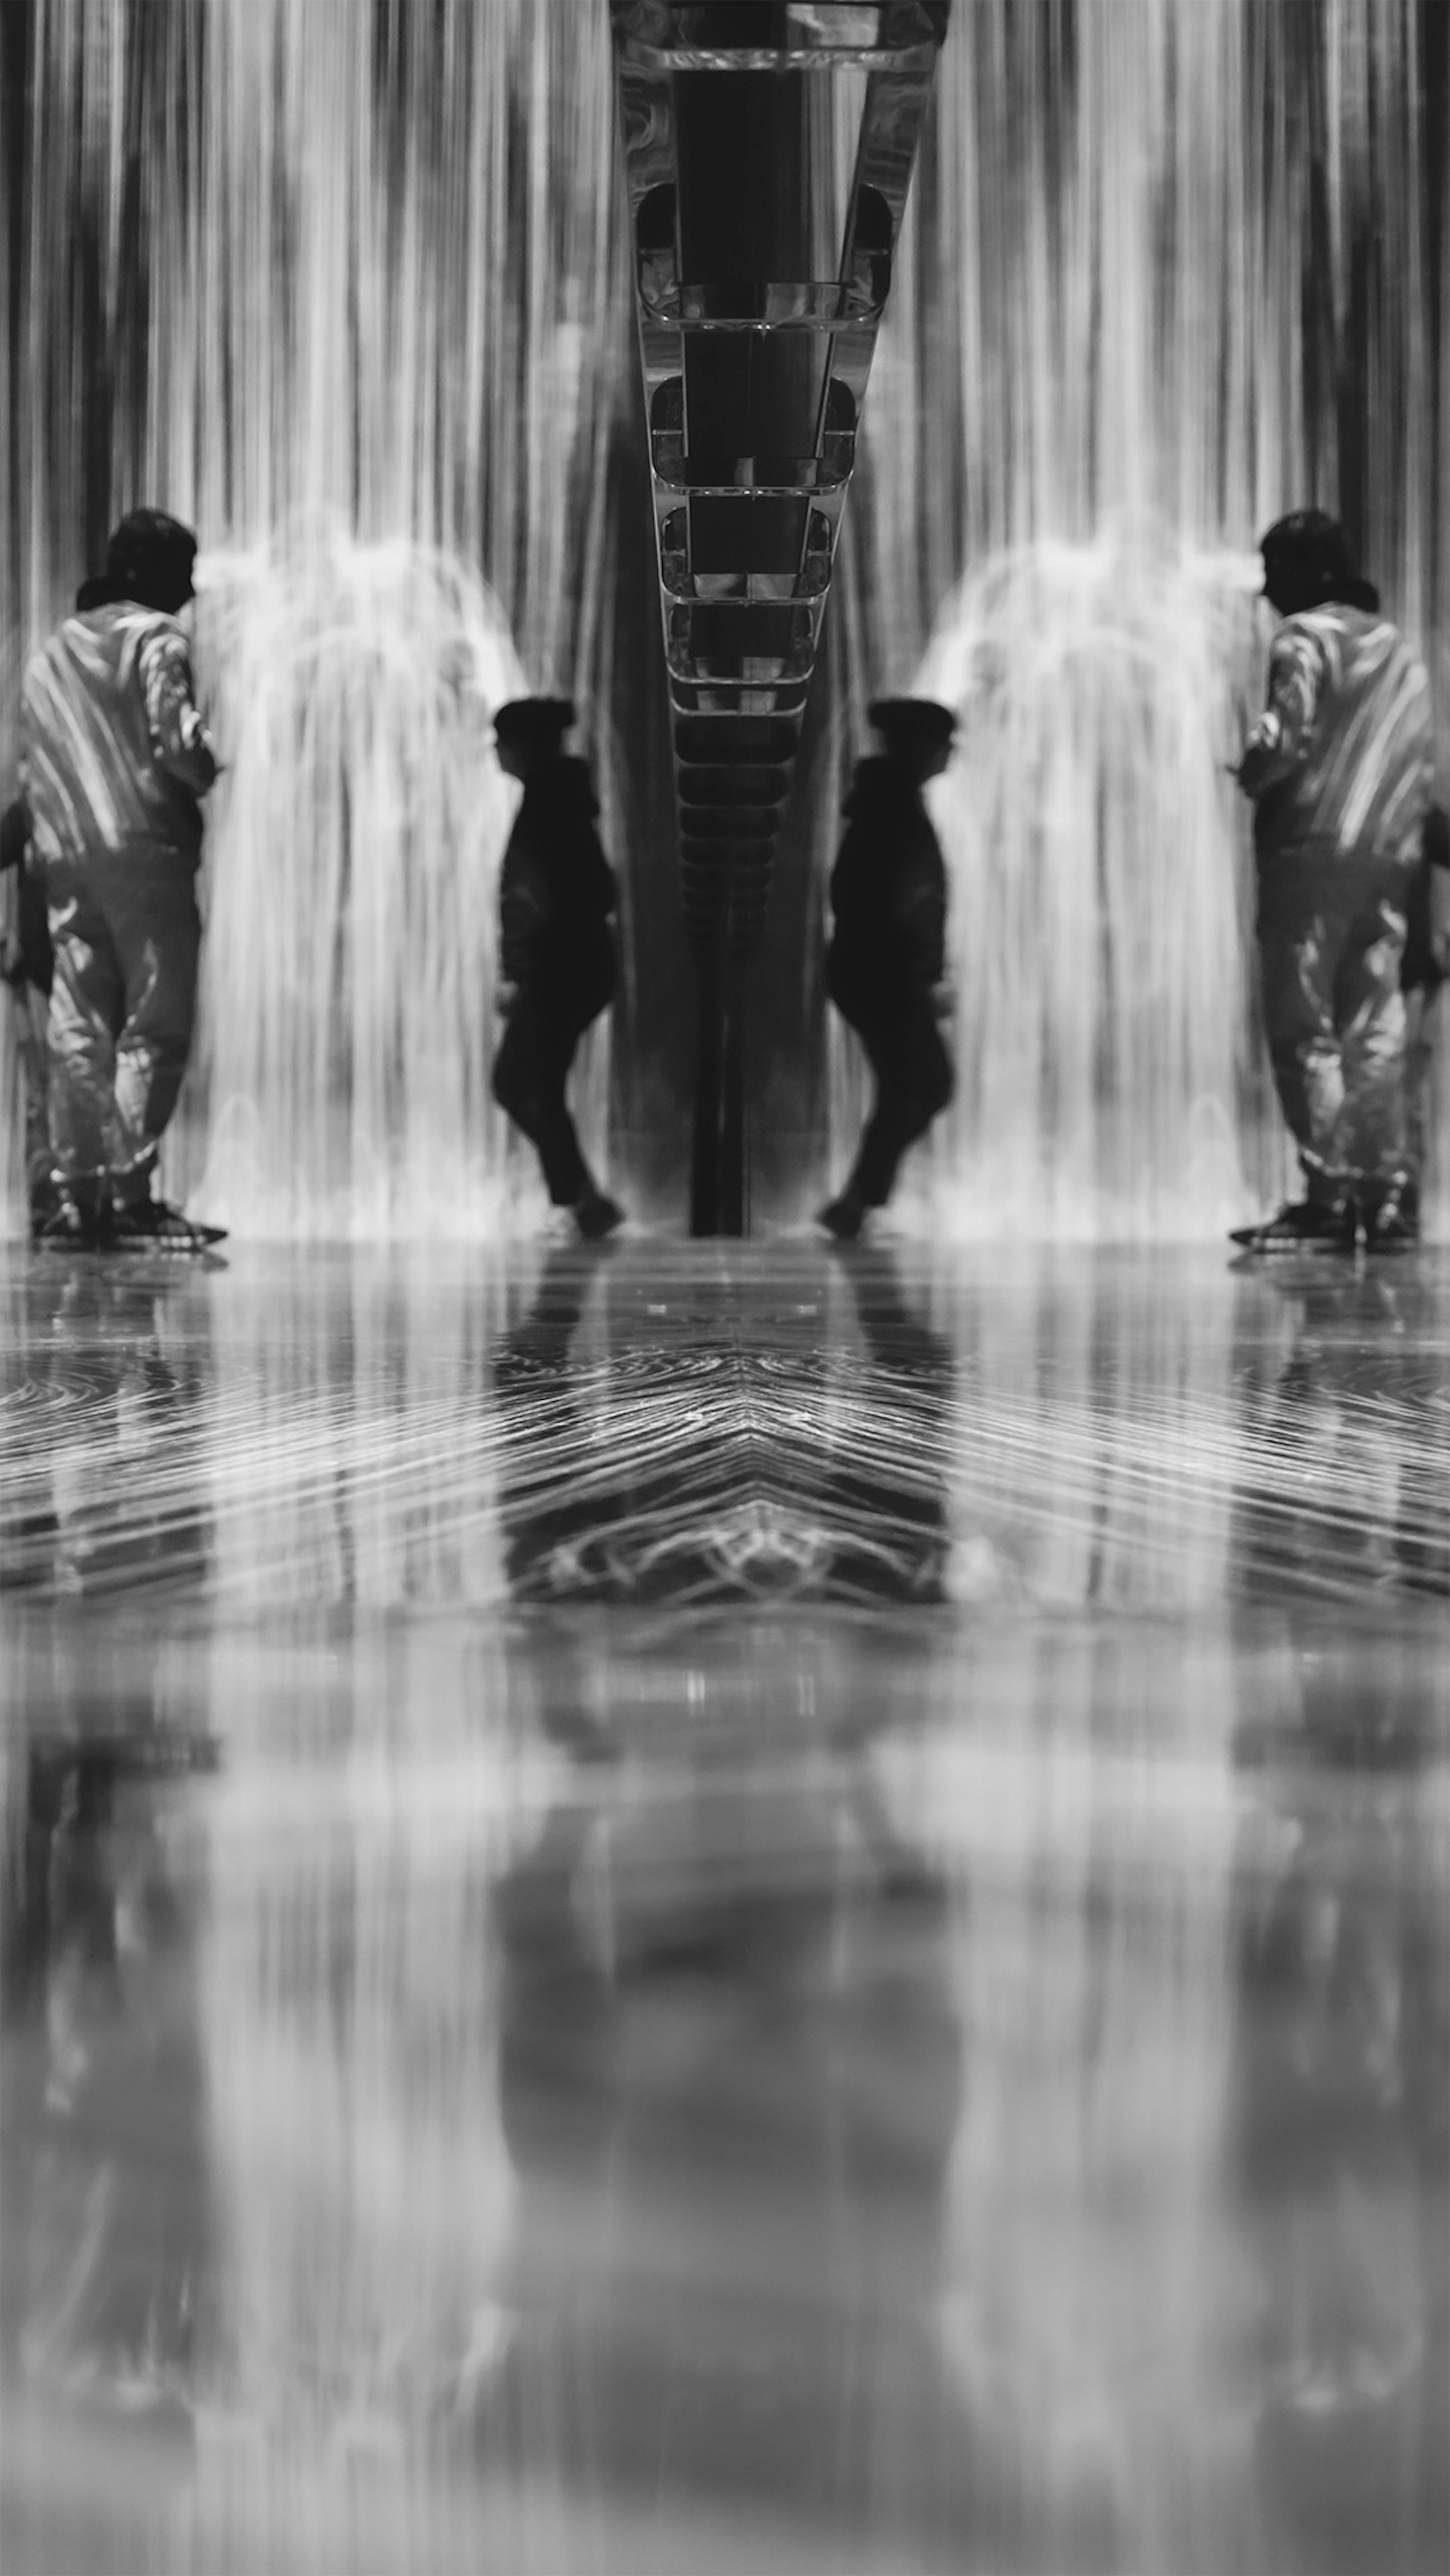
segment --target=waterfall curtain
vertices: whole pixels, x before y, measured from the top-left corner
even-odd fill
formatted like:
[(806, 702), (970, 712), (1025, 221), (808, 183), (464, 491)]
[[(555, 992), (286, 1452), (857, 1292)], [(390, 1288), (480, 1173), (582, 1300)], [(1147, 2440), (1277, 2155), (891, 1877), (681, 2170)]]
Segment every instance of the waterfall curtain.
[[(363, 547), (401, 539), (481, 575), (503, 611), (525, 684), (577, 698), (626, 892), (626, 996), (616, 1023), (614, 1127), (672, 1205), (686, 1152), (689, 1012), (674, 885), (668, 755), (604, 0), (12, 0), (0, 12), (6, 315), (0, 395), (0, 793), (11, 789), (20, 660), (63, 608), (121, 508), (152, 499), (194, 522), (207, 549), (243, 557), (326, 521)], [(1450, 707), (1446, 191), (1450, 42), (1440, 0), (961, 0), (948, 36), (866, 407), (865, 432), (761, 985), (755, 1141), (786, 1202), (819, 1146), (827, 1093), (818, 964), (821, 893), (844, 763), (865, 747), (860, 713), (873, 691), (912, 686), (960, 580), (1016, 546), (1088, 544), (1123, 511), (1156, 516), (1204, 550), (1249, 548), (1266, 517), (1309, 497), (1340, 509), (1394, 610), (1431, 656), (1444, 740)]]

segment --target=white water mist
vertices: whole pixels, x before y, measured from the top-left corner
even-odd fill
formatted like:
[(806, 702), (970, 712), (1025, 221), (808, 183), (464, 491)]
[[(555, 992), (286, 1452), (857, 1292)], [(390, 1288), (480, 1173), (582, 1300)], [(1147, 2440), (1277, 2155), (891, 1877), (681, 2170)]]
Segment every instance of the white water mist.
[(958, 755), (931, 797), (951, 866), (950, 952), (958, 1091), (934, 1134), (928, 1180), (935, 1212), (965, 1234), (1132, 1239), (1221, 1227), (1244, 1213), (1244, 1124), (1254, 1076), (1248, 959), (1253, 893), (1238, 795), (1226, 772), (1241, 740), (1254, 654), (1253, 563), (1186, 552), (1153, 526), (1126, 522), (1082, 546), (1047, 540), (995, 559), (952, 598), (919, 676), (922, 691), (959, 709)]
[(322, 528), (288, 547), (204, 563), (199, 652), (225, 768), (208, 816), (208, 913), (200, 1045), (188, 1112), (167, 1158), (199, 1187), (197, 1207), (266, 1235), (332, 1237), (490, 1233), (506, 1219), (508, 1194), (527, 1179), (487, 1088), (495, 1031), (497, 865), (517, 796), (491, 751), (492, 711), (526, 686), (505, 620), (485, 586), (456, 560), (401, 541), (369, 546)]

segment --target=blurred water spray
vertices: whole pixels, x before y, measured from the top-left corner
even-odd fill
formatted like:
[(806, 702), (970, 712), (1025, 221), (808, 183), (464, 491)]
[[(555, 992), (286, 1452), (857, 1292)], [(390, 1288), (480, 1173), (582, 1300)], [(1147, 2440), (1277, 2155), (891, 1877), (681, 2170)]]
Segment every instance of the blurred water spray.
[(953, 873), (950, 933), (959, 1089), (932, 1148), (933, 1205), (965, 1232), (1124, 1238), (1224, 1224), (1239, 1208), (1253, 1069), (1247, 943), (1253, 916), (1246, 843), (1227, 770), (1242, 739), (1253, 662), (1255, 562), (1189, 553), (1164, 532), (1130, 521), (1077, 545), (1053, 538), (996, 556), (951, 599), (919, 677), (923, 691), (961, 709), (958, 756), (932, 797)]
[(325, 526), (265, 553), (206, 559), (200, 641), (225, 771), (211, 814), (211, 891), (200, 1061), (184, 1143), (207, 1183), (198, 1204), (269, 1234), (330, 1237), (491, 1232), (505, 1214), (506, 1125), (490, 1099), (498, 858), (517, 797), (490, 754), (491, 711), (527, 685), (498, 602), (458, 559), (400, 540), (368, 546)]

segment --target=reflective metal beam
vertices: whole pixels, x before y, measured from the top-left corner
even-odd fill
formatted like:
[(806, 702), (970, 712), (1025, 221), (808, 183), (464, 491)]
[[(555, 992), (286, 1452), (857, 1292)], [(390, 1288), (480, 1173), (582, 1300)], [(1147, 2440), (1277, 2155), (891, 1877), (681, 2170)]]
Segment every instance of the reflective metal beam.
[(699, 973), (700, 1016), (692, 1218), (695, 1233), (740, 1233), (746, 1228), (744, 975), (765, 919), (773, 858), (820, 636), (875, 338), (950, 0), (611, 0), (654, 497), (665, 659), (673, 711), (682, 901)]

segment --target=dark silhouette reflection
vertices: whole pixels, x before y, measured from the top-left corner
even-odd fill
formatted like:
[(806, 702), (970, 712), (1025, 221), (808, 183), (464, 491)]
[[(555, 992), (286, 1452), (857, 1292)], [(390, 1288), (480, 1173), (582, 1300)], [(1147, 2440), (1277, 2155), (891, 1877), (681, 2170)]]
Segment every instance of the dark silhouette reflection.
[[(1236, 1538), (1246, 1596), (1355, 1591), (1450, 1595), (1450, 1489), (1444, 1471), (1444, 1288), (1417, 1264), (1395, 1270), (1304, 1261), (1291, 1277), (1263, 1269), (1245, 1286), (1255, 1343), (1238, 1379), (1244, 1401), (1244, 1469), (1236, 1495)], [(1285, 1328), (1278, 1352), (1263, 1349), (1260, 1300), (1272, 1300)]]
[[(500, 1504), (508, 1580), (516, 1598), (542, 1602), (599, 1598), (708, 1607), (729, 1600), (859, 1605), (943, 1600), (948, 1542), (941, 1436), (956, 1374), (950, 1348), (908, 1305), (890, 1252), (876, 1247), (823, 1255), (812, 1301), (789, 1312), (787, 1329), (738, 1331), (729, 1298), (713, 1298), (690, 1327), (581, 1359), (576, 1342), (600, 1251), (566, 1245), (548, 1255), (530, 1314), (497, 1345), (491, 1374), (504, 1426)], [(828, 1299), (830, 1266), (847, 1278), (859, 1342), (844, 1370)], [(599, 1304), (608, 1342), (611, 1286), (607, 1274)]]
[(211, 1533), (195, 1432), (211, 1361), (204, 1324), (187, 1296), (188, 1282), (118, 1259), (81, 1265), (37, 1264), (26, 1281), (23, 1319), (5, 1368), (7, 1471), (0, 1507), (0, 1590), (80, 1595), (198, 1578), (207, 1566)]
[(1254, 2392), (1255, 2456), (1266, 2565), (1382, 2576), (1425, 2576), (1444, 2565), (1450, 2518), (1444, 2426), (1450, 2417), (1450, 2160), (1447, 2156), (1447, 2074), (1450, 2070), (1450, 1916), (1427, 1771), (1444, 1760), (1449, 1712), (1444, 1671), (1425, 1656), (1424, 1642), (1377, 1634), (1356, 1645), (1303, 1628), (1292, 1641), (1287, 1702), (1272, 1726), (1240, 1744), (1241, 1763), (1262, 1770), (1241, 1839), (1235, 1906), (1238, 2002), (1231, 2134), (1256, 2280), (1247, 2381)]
[(944, 1484), (939, 1468), (941, 1428), (955, 1386), (956, 1364), (948, 1343), (908, 1304), (890, 1248), (873, 1244), (835, 1253), (835, 1264), (848, 1281), (867, 1360), (853, 1397), (861, 1415), (855, 1438), (824, 1445), (819, 1503), (834, 1537), (834, 1574), (839, 1587), (867, 1600), (941, 1602), (944, 1598), (949, 1535)]
[(505, 1575), (514, 1597), (547, 1600), (574, 1588), (579, 1560), (597, 1534), (600, 1512), (598, 1472), (590, 1473), (588, 1420), (572, 1350), (593, 1280), (616, 1254), (611, 1243), (565, 1243), (548, 1249), (528, 1314), (494, 1345), (489, 1373), (505, 1432), (500, 1459), (500, 1514)]
[(213, 1763), (210, 1743), (162, 1727), (149, 1694), (119, 1691), (106, 1711), (106, 1733), (86, 1732), (81, 1667), (65, 1636), (52, 1635), (45, 1656), (46, 1731), (19, 1741), (7, 1777), (3, 1912), (4, 2195), (3, 2362), (7, 2380), (43, 2404), (175, 2431), (189, 2424), (192, 2353), (210, 2260), (205, 2149), (205, 2085), (198, 1990), (199, 1873), (188, 1830), (190, 1776)]
[(943, 2187), (958, 2115), (962, 2060), (950, 1971), (956, 1912), (931, 1873), (891, 1827), (869, 1777), (866, 1738), (799, 1715), (815, 1695), (809, 1643), (749, 1624), (728, 1661), (712, 1654), (686, 1674), (683, 1704), (616, 1708), (606, 1728), (568, 1728), (575, 1777), (495, 1897), (501, 1950), (500, 2111), (520, 2190), (511, 2273), (515, 2339), (476, 2426), (481, 2460), (576, 2492), (772, 2519), (859, 2547), (958, 2530), (991, 2526), (991, 2484), (951, 2404), (936, 2331)]

